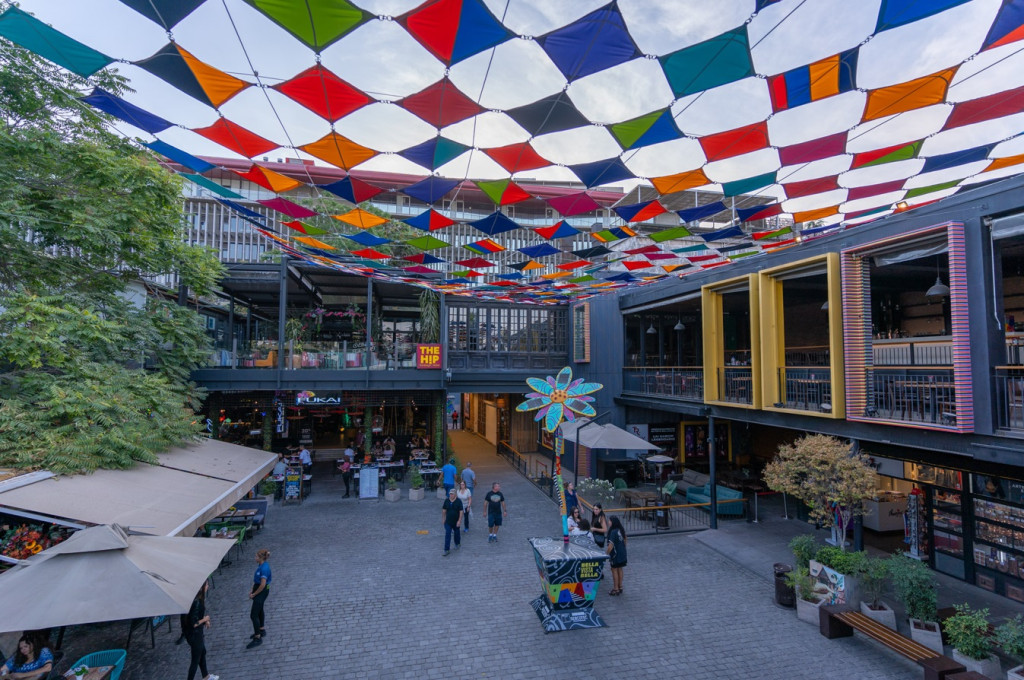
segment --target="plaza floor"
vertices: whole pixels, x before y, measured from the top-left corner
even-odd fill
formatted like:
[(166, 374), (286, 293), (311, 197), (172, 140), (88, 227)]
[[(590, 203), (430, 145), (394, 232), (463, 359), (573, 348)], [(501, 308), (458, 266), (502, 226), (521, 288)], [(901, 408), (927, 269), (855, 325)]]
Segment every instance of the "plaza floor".
[[(430, 494), (424, 501), (391, 503), (342, 498), (342, 479), (317, 479), (313, 494), (302, 504), (271, 508), (265, 529), (245, 545), (242, 557), (216, 575), (208, 606), (213, 624), (207, 634), (209, 669), (224, 680), (275, 678), (623, 678), (896, 679), (921, 677), (918, 667), (862, 639), (827, 640), (792, 612), (774, 606), (769, 564), (759, 570), (728, 558), (730, 534), (728, 525), (718, 546), (704, 542), (713, 532), (633, 539), (621, 597), (608, 597), (610, 572), (595, 605), (607, 628), (545, 634), (529, 603), (541, 590), (527, 537), (559, 534), (560, 522), (552, 501), (493, 453), (493, 447), (471, 433), (452, 433), (460, 462), (471, 461), (478, 475), (478, 491), (499, 480), (510, 510), (498, 543), (488, 543), (486, 527), (474, 518), (459, 550), (442, 557), (441, 500)], [(171, 633), (159, 628), (153, 650), (147, 635), (133, 639), (123, 680), (160, 680), (184, 678), (188, 664), (188, 645), (176, 646), (177, 620)], [(248, 591), (258, 547), (272, 551), (273, 583), (267, 605), (267, 638), (260, 648), (245, 649), (250, 633)], [(69, 631), (65, 644), (69, 658), (98, 648), (124, 646), (125, 623)]]

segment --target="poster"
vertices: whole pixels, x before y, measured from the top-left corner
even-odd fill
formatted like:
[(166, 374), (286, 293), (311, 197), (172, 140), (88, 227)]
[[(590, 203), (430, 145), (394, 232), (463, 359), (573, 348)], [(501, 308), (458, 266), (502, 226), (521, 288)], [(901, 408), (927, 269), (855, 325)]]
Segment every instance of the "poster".
[(374, 499), (378, 498), (379, 490), (379, 469), (375, 466), (364, 466), (359, 469), (359, 498), (362, 499), (370, 498)]
[[(683, 435), (682, 456), (684, 462), (707, 462), (709, 457), (708, 424), (704, 421), (682, 423)], [(716, 423), (715, 432), (716, 460), (724, 461), (731, 458), (731, 435), (730, 423)]]
[(297, 500), (301, 500), (301, 493), (302, 477), (301, 470), (297, 468), (288, 468), (285, 478), (284, 485), (284, 501)]
[(541, 447), (551, 450), (554, 450), (554, 445), (555, 433), (546, 431), (542, 426), (538, 425), (541, 434), (540, 443)]

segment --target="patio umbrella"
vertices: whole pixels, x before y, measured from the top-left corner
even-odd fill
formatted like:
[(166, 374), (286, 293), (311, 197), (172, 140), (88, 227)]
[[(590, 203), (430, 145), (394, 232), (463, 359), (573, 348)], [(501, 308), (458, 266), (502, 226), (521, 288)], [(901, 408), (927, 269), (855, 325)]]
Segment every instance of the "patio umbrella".
[(584, 419), (578, 419), (570, 423), (562, 423), (561, 428), (566, 441), (577, 443), (592, 449), (631, 450), (661, 450), (657, 446), (612, 424), (586, 426), (591, 421)]
[(217, 567), (234, 542), (226, 539), (127, 535), (119, 525), (101, 525), (79, 531), (63, 542), (34, 556), (0, 576), (0, 594), (4, 615), (0, 621), (0, 633), (186, 613), (203, 582)]
[(674, 462), (674, 459), (668, 456), (660, 454), (649, 456), (645, 460), (649, 463), (656, 464), (663, 464), (670, 463)]

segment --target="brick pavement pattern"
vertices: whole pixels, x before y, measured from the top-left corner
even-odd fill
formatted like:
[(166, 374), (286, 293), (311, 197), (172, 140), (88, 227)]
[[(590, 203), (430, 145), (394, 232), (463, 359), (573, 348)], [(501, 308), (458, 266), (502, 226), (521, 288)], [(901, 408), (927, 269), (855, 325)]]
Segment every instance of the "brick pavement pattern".
[[(488, 544), (479, 497), (474, 503), (476, 518), (460, 549), (443, 558), (442, 500), (429, 491), (424, 501), (391, 503), (342, 499), (342, 479), (318, 478), (313, 493), (302, 505), (272, 506), (265, 529), (245, 544), (242, 558), (216, 575), (208, 604), (212, 625), (206, 636), (210, 671), (225, 680), (276, 678), (492, 678), (496, 679), (577, 678), (803, 679), (896, 680), (921, 677), (918, 667), (860, 637), (831, 641), (772, 602), (773, 588), (768, 575), (753, 574), (689, 535), (638, 538), (632, 541), (622, 597), (607, 597), (612, 575), (606, 568), (596, 606), (607, 628), (546, 634), (528, 602), (540, 593), (540, 581), (526, 538), (560, 533), (560, 521), (553, 502), (494, 454), (493, 447), (474, 435), (457, 430), (451, 433), (460, 462), (473, 461), (478, 493), (500, 480), (510, 511), (497, 544)], [(188, 669), (188, 646), (172, 644), (178, 633), (176, 616), (172, 633), (158, 629), (156, 648), (151, 650), (148, 635), (136, 637), (129, 654), (124, 680), (180, 680)], [(245, 649), (250, 632), (248, 592), (258, 547), (272, 551), (273, 585), (266, 605), (268, 634), (262, 647)], [(124, 624), (103, 626), (88, 635), (89, 645), (124, 646)], [(71, 632), (65, 646), (72, 661), (85, 640)]]

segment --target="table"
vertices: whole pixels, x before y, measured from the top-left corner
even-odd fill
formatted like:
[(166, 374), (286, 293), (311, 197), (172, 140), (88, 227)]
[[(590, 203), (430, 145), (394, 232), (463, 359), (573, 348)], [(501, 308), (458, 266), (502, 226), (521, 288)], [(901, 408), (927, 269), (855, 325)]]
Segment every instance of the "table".
[(74, 669), (70, 669), (62, 676), (74, 680), (106, 680), (112, 673), (114, 666), (101, 666), (97, 667), (87, 667), (88, 669), (84, 675), (75, 675)]
[(627, 501), (627, 507), (633, 507), (633, 502), (637, 501), (637, 507), (645, 507), (640, 503), (645, 503), (648, 501), (656, 501), (659, 496), (659, 492), (655, 491), (648, 491), (633, 489), (626, 489), (621, 491), (621, 497)]
[(256, 516), (259, 512), (255, 509), (236, 509), (234, 510), (229, 510), (222, 514), (216, 517), (213, 521), (223, 521), (233, 519), (250, 519)]
[[(437, 468), (422, 467), (420, 471), (421, 476), (423, 476), (426, 484), (431, 488), (435, 488), (440, 478), (441, 470)], [(433, 479), (426, 479), (429, 477), (433, 477)]]

